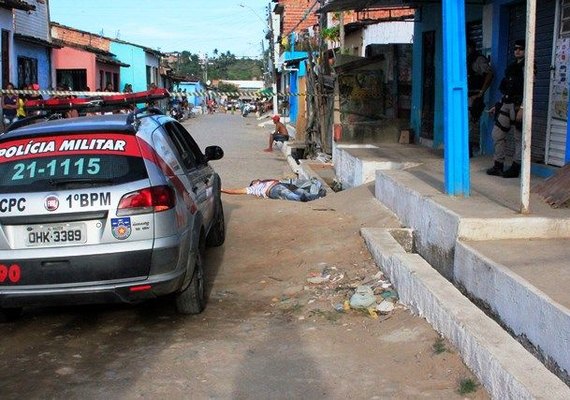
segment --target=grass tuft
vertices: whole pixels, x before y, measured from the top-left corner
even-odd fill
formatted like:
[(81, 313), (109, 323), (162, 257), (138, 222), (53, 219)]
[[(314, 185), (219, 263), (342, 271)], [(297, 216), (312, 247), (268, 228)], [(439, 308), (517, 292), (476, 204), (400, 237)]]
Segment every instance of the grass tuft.
[(445, 343), (445, 341), (442, 337), (438, 337), (440, 338), (437, 338), (432, 347), (435, 354), (440, 354), (446, 352), (447, 350)]
[(465, 378), (460, 381), (459, 394), (463, 395), (476, 392), (477, 390), (478, 385), (476, 381), (470, 378)]

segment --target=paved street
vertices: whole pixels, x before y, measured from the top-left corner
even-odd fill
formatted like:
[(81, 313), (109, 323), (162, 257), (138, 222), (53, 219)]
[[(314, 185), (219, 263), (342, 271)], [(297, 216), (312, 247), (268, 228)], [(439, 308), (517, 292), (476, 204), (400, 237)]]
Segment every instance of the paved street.
[[(400, 306), (388, 315), (374, 316), (361, 311), (336, 312), (335, 306), (347, 300), (357, 285), (377, 280), (378, 271), (359, 234), (361, 226), (398, 227), (398, 221), (373, 198), (373, 186), (368, 185), (309, 203), (301, 203), (224, 195), (223, 199), (227, 226), (227, 239), (223, 247), (207, 250), (206, 261), (208, 303), (205, 312), (197, 316), (179, 316), (167, 299), (134, 306), (117, 305), (28, 309), (19, 321), (0, 326), (0, 399), (157, 399), (344, 399), (489, 398), (480, 386), (475, 393), (459, 394), (460, 381), (473, 378), (454, 349), (439, 337), (429, 324)], [(201, 115), (184, 123), (202, 147), (217, 143), (225, 149), (225, 158), (212, 163), (226, 188), (246, 186), (252, 179), (290, 176), (291, 172), (281, 152), (263, 153), (270, 125), (262, 129), (253, 115), (245, 119), (238, 114)], [(307, 278), (326, 275), (331, 276), (321, 283), (309, 283)]]

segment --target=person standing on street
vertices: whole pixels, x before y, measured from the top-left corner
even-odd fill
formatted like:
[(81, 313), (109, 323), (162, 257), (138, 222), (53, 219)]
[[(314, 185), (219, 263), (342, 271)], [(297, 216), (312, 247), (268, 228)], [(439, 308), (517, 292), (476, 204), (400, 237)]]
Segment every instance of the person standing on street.
[(473, 157), (474, 150), (479, 148), (480, 132), (480, 118), (485, 108), (484, 97), (486, 91), (491, 84), (493, 77), (493, 71), (487, 58), (477, 51), (476, 44), (473, 40), (469, 40), (467, 44), (468, 51), (467, 58), (468, 101), (469, 115), (469, 157)]
[[(495, 125), (492, 132), (492, 136), (494, 141), (494, 165), (485, 172), (489, 175), (500, 176), (507, 178), (515, 178), (519, 176), (521, 167), (522, 137), (522, 127), (523, 109), (522, 105), (524, 86), (524, 72), (525, 40), (516, 40), (514, 48), (515, 61), (508, 66), (505, 71), (505, 75), (500, 84), (499, 89), (503, 95), (501, 100), (489, 111), (495, 114)], [(506, 143), (506, 135), (514, 124), (515, 151), (511, 167), (507, 170), (503, 171), (504, 167)]]

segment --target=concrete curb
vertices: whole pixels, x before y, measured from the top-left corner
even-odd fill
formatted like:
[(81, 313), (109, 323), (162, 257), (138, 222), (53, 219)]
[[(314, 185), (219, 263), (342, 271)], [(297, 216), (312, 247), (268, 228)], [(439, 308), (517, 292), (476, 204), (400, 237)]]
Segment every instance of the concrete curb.
[(300, 160), (299, 171), (299, 177), (306, 179), (316, 178), (321, 182), (322, 186), (327, 192), (327, 194), (335, 193), (326, 182), (322, 179), (320, 175), (315, 172), (305, 160)]
[(409, 307), (414, 312), (423, 317), (458, 349), (465, 363), (478, 378), (494, 399), (570, 399), (570, 389), (496, 323), (468, 300), (448, 281), (418, 255), (406, 253), (386, 229), (362, 228), (361, 233), (376, 262), (386, 274), (397, 289), (401, 302)]
[[(570, 331), (570, 310), (555, 301), (543, 292), (504, 266), (484, 256), (467, 244), (458, 241), (455, 250), (455, 279), (461, 285), (474, 297), (483, 301), (511, 328), (515, 335), (525, 335), (532, 344), (540, 348), (541, 352), (555, 361), (559, 367), (570, 372), (570, 343), (568, 343), (568, 335)], [(488, 284), (495, 281), (494, 285)]]
[(305, 162), (303, 162), (307, 160), (301, 160), (299, 165), (291, 155), (291, 149), (289, 145), (285, 142), (281, 148), (281, 150), (286, 157), (286, 159), (292, 171), (297, 174), (299, 178), (308, 179), (315, 178), (319, 180), (327, 192), (327, 194), (335, 193), (326, 182)]
[(289, 165), (292, 171), (299, 176), (303, 175), (302, 174), (302, 169), (300, 165), (295, 161), (291, 154), (291, 147), (289, 143), (287, 142), (283, 142), (281, 148), (282, 153), (284, 154)]

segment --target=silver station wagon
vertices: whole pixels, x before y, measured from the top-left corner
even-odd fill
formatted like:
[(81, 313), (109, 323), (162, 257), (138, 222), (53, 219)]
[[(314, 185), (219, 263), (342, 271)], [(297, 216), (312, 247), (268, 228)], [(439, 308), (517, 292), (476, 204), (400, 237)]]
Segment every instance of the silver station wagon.
[(4, 319), (18, 316), (24, 306), (120, 302), (133, 303), (173, 293), (178, 312), (186, 314), (200, 313), (205, 306), (204, 291), (203, 254), (205, 246), (221, 246), (225, 238), (224, 216), (220, 193), (220, 178), (208, 162), (222, 158), (223, 152), (219, 146), (206, 147), (204, 154), (185, 128), (171, 118), (150, 109), (121, 114), (50, 120), (16, 126), (0, 137), (0, 310)]

